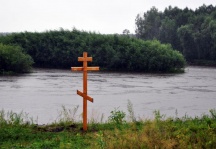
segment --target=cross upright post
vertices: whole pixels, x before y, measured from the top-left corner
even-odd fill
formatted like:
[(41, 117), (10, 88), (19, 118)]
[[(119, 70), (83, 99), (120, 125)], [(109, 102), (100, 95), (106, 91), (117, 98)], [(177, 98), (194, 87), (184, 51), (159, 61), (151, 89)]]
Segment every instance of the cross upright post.
[(87, 54), (87, 52), (83, 52), (83, 57), (78, 57), (78, 61), (83, 62), (83, 67), (71, 67), (71, 70), (74, 71), (83, 71), (83, 92), (82, 92), (78, 90), (77, 89), (77, 94), (83, 97), (83, 130), (86, 131), (87, 129), (87, 100), (91, 101), (92, 103), (93, 101), (93, 97), (92, 99), (89, 95), (88, 97), (87, 90), (87, 71), (95, 71), (99, 70), (99, 67), (88, 67), (88, 63), (86, 62), (92, 62), (92, 57), (88, 57)]

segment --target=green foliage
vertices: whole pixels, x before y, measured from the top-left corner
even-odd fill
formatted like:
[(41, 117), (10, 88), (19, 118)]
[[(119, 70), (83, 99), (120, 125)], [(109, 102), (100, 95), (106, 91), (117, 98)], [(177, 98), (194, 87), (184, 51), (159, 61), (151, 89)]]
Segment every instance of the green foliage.
[(111, 115), (109, 117), (109, 121), (112, 123), (114, 123), (118, 125), (121, 124), (125, 123), (127, 121), (124, 120), (126, 115), (125, 112), (121, 111), (116, 108), (115, 107), (114, 111), (111, 111)]
[(97, 139), (99, 147), (101, 148), (99, 149), (105, 149), (105, 146), (106, 144), (104, 140), (103, 132), (101, 131), (99, 131), (98, 134), (98, 139)]
[[(161, 115), (159, 111), (155, 111), (155, 119), (149, 120), (142, 120), (134, 122), (125, 122), (128, 127), (116, 127), (116, 122), (123, 122), (123, 118), (125, 117), (125, 113), (116, 109), (111, 113), (114, 123), (107, 122), (105, 123), (96, 123), (97, 127), (93, 127), (89, 123), (89, 128), (87, 132), (83, 132), (80, 128), (83, 126), (75, 121), (74, 121), (69, 125), (62, 125), (62, 122), (49, 125), (37, 125), (29, 122), (28, 117), (23, 113), (18, 114), (11, 112), (0, 111), (0, 144), (1, 148), (51, 148), (55, 149), (62, 148), (103, 148), (101, 149), (110, 148), (175, 148), (216, 148), (216, 110), (214, 109), (210, 110), (210, 115), (203, 115), (199, 117), (192, 118), (187, 116), (180, 118), (165, 118), (165, 116)], [(66, 122), (64, 124), (68, 123), (68, 119), (65, 118)], [(68, 112), (65, 116), (68, 117)], [(65, 114), (65, 107), (63, 112)], [(73, 115), (75, 113), (69, 113)], [(64, 128), (60, 130), (59, 128)]]
[(74, 29), (71, 31), (60, 29), (62, 30), (56, 31), (49, 31), (42, 33), (32, 33), (28, 32), (22, 33), (16, 33), (5, 36), (0, 37), (0, 42), (7, 44), (12, 44), (19, 45), (30, 55), (31, 55), (35, 62), (35, 66), (41, 67), (64, 68), (69, 68), (72, 66), (77, 66), (82, 64), (77, 61), (77, 57), (82, 56), (82, 51), (87, 51), (89, 55), (93, 57), (92, 65), (97, 65), (104, 70), (123, 71), (164, 72), (184, 68), (185, 62), (184, 57), (178, 52), (172, 49), (171, 45), (161, 44), (158, 40), (150, 41), (145, 41), (127, 36), (123, 35), (105, 35), (88, 32), (80, 31)]
[(144, 39), (151, 39), (149, 40), (155, 39), (159, 40), (163, 43), (170, 43), (173, 48), (181, 52), (189, 62), (197, 60), (206, 60), (216, 62), (216, 7), (211, 5), (208, 6), (204, 5), (194, 11), (187, 8), (183, 9), (179, 9), (178, 7), (174, 7), (174, 8), (170, 6), (160, 13), (154, 6), (150, 11), (145, 12), (142, 17), (142, 15), (138, 15), (136, 19), (136, 34), (139, 38)]
[(138, 14), (135, 21), (137, 27), (136, 32), (137, 36), (143, 39), (151, 40), (159, 37), (159, 32), (161, 24), (161, 21), (162, 13), (158, 11), (158, 9), (153, 6), (150, 10), (143, 14), (143, 16), (142, 16)]
[(0, 74), (3, 74), (10, 71), (13, 72), (18, 73), (29, 72), (31, 68), (32, 63), (33, 65), (33, 61), (32, 59), (29, 55), (24, 53), (21, 47), (17, 46), (5, 45), (0, 43)]

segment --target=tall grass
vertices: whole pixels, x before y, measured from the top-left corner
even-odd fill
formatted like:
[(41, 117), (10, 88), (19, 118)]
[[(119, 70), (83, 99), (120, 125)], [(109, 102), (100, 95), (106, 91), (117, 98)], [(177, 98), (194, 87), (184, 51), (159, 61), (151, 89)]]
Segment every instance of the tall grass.
[(33, 124), (33, 118), (29, 118), (27, 113), (22, 112), (18, 113), (16, 113), (12, 111), (4, 112), (6, 111), (2, 110), (0, 112), (0, 125), (13, 125), (28, 124)]
[(71, 109), (66, 109), (65, 106), (60, 114), (59, 121), (57, 121), (52, 124), (40, 126), (41, 125), (34, 124), (32, 119), (28, 119), (26, 114), (22, 112), (19, 114), (12, 112), (6, 112), (2, 110), (0, 113), (0, 148), (40, 148), (44, 149), (63, 148), (99, 148), (103, 149), (122, 148), (147, 148), (151, 149), (160, 148), (203, 148), (216, 148), (216, 109), (211, 109), (209, 115), (203, 115), (199, 117), (191, 118), (193, 117), (185, 116), (180, 118), (176, 117), (169, 117), (167, 118), (158, 111), (154, 112), (156, 118), (147, 120), (136, 120), (132, 104), (129, 100), (128, 102), (129, 121), (125, 121), (127, 116), (124, 111), (114, 109), (111, 113), (108, 121), (102, 123), (95, 120), (90, 120), (89, 123), (88, 131), (84, 132), (82, 129), (82, 122), (76, 120), (78, 107)]
[(62, 106), (62, 111), (60, 111), (57, 121), (54, 123), (64, 123), (66, 124), (71, 123), (75, 123), (77, 119), (79, 119), (80, 116), (77, 116), (77, 113), (79, 106), (76, 106), (72, 109), (66, 109), (66, 107), (64, 106)]
[(136, 122), (127, 123), (122, 125), (121, 130), (117, 127), (113, 130), (108, 130), (108, 129), (98, 133), (95, 138), (101, 140), (94, 147), (101, 148), (101, 141), (103, 141), (105, 148), (216, 148), (216, 116), (215, 118), (216, 110), (210, 110), (210, 115), (204, 115), (200, 117), (193, 118), (185, 116), (181, 118), (165, 118), (161, 115), (159, 111), (155, 111), (155, 120), (148, 120)]

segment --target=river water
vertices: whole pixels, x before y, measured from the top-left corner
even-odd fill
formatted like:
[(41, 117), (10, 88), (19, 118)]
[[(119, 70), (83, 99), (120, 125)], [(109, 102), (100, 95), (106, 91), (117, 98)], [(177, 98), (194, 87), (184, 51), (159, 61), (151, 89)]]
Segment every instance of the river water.
[[(111, 111), (117, 108), (127, 113), (128, 100), (132, 103), (134, 112), (137, 118), (146, 119), (153, 118), (153, 111), (158, 110), (167, 117), (182, 117), (186, 115), (189, 116), (200, 116), (203, 114), (209, 114), (209, 110), (216, 108), (216, 68), (196, 67), (185, 67), (185, 73), (179, 74), (156, 74), (134, 73), (122, 73), (100, 72), (88, 72), (88, 95), (94, 98), (94, 103), (88, 102), (88, 116), (89, 120), (93, 119), (99, 122), (103, 114), (105, 121), (109, 115)], [(21, 112), (22, 111), (28, 114), (28, 117), (33, 117), (35, 123), (42, 124), (58, 121), (60, 115), (63, 110), (63, 106), (67, 109), (73, 110), (76, 106), (79, 106), (76, 117), (74, 118), (81, 119), (82, 107), (82, 97), (76, 94), (77, 89), (82, 91), (82, 72), (72, 72), (68, 70), (42, 69), (34, 69), (33, 73), (16, 76), (0, 76), (0, 109), (7, 111)]]

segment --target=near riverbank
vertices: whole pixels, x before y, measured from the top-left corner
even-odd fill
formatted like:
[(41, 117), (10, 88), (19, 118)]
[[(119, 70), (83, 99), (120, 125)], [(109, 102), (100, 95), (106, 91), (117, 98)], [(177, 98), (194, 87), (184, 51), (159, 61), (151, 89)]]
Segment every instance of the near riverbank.
[(90, 120), (88, 127), (88, 131), (83, 132), (81, 122), (77, 122), (67, 114), (71, 113), (66, 110), (64, 111), (65, 117), (58, 121), (58, 122), (47, 125), (40, 125), (34, 124), (30, 121), (25, 121), (26, 118), (23, 113), (19, 114), (11, 112), (6, 113), (1, 110), (0, 117), (0, 144), (1, 148), (44, 148), (48, 149), (59, 148), (151, 148), (216, 148), (216, 110), (210, 110), (210, 115), (204, 115), (200, 117), (192, 118), (185, 116), (181, 118), (166, 118), (157, 111), (154, 112), (155, 116), (154, 120), (146, 120), (136, 119), (134, 116), (132, 107), (129, 103), (128, 109), (129, 113), (128, 118), (130, 118), (126, 121), (126, 116), (124, 112), (117, 109), (112, 111), (108, 121), (104, 123), (99, 122), (95, 120)]

